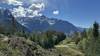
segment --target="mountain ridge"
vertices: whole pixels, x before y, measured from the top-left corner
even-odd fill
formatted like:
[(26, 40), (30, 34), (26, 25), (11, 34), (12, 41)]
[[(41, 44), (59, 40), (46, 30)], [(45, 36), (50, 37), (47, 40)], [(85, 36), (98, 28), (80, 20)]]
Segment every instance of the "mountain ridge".
[[(80, 31), (78, 28), (71, 23), (67, 21), (61, 20), (54, 18), (49, 18), (43, 15), (43, 16), (30, 17), (14, 17), (12, 14), (10, 11), (11, 10), (4, 9), (6, 10), (0, 10), (0, 14), (1, 12), (0, 17), (1, 17), (0, 20), (1, 21), (0, 24), (5, 26), (3, 27), (5, 28), (10, 28), (10, 30), (12, 30), (11, 26), (12, 28), (12, 24), (11, 20), (13, 17), (15, 18), (15, 22), (16, 24), (17, 30), (24, 31), (22, 30), (31, 32), (35, 31), (36, 32), (42, 32), (50, 30), (58, 31), (59, 32), (70, 33)], [(6, 26), (7, 24), (7, 27)]]
[[(70, 23), (70, 22), (62, 20), (59, 20), (55, 18), (49, 18), (43, 15), (44, 16), (30, 17), (18, 17), (17, 20), (18, 22), (27, 28), (31, 30), (29, 31), (41, 31), (54, 30), (60, 32), (68, 33), (73, 32), (80, 31), (77, 27)], [(33, 29), (32, 30), (32, 28), (33, 28)]]

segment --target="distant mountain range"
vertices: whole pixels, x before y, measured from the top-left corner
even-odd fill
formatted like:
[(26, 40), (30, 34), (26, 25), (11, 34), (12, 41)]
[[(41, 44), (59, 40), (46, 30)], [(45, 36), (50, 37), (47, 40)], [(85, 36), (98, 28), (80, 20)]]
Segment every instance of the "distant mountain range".
[[(16, 23), (17, 30), (21, 31), (22, 30), (33, 32), (34, 31), (39, 32), (43, 32), (49, 30), (54, 30), (60, 32), (69, 33), (73, 32), (80, 31), (79, 28), (78, 28), (72, 24), (67, 21), (59, 20), (55, 18), (49, 18), (45, 16), (39, 16), (35, 17), (20, 17), (14, 18), (17, 20), (15, 21)], [(8, 31), (12, 30), (12, 25), (11, 18), (12, 20), (11, 13), (9, 10), (0, 10), (0, 27), (3, 28), (4, 28)]]
[(45, 16), (38, 16), (36, 17), (18, 17), (17, 20), (18, 22), (28, 29), (30, 30), (28, 31), (38, 31), (42, 32), (40, 31), (54, 30), (59, 32), (63, 32), (68, 33), (72, 32), (81, 31), (79, 29), (72, 24), (67, 21), (59, 20), (55, 18), (49, 18)]

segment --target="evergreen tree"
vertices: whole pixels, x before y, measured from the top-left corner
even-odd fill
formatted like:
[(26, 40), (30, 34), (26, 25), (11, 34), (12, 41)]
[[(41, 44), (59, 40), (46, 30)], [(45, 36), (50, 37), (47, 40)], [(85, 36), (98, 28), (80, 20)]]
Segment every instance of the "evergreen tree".
[(93, 51), (92, 49), (93, 53), (93, 56), (98, 56), (97, 51), (98, 53), (97, 49), (99, 48), (96, 48), (100, 46), (98, 45), (99, 43), (98, 44), (99, 34), (99, 25), (96, 21), (93, 25)]
[(96, 21), (93, 25), (93, 36), (96, 42), (97, 38), (98, 40), (99, 34), (99, 25)]
[[(100, 56), (99, 52), (100, 53), (100, 50), (99, 49), (100, 48), (99, 46), (100, 46), (100, 42), (98, 42), (99, 41), (99, 24), (96, 22), (93, 24), (93, 30), (92, 31), (90, 31), (90, 33), (92, 32), (92, 35), (91, 34), (88, 34), (89, 37), (88, 37), (88, 39), (87, 39), (88, 41), (86, 42), (86, 49), (85, 49), (85, 54), (86, 54), (86, 56)], [(88, 44), (88, 45), (87, 45)], [(99, 47), (99, 48), (98, 48)]]

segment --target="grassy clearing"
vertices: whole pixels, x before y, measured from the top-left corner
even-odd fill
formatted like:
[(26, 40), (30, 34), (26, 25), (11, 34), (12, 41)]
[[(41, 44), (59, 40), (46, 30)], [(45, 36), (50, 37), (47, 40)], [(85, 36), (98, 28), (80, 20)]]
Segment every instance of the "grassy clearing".
[(79, 50), (75, 44), (68, 44), (66, 45), (57, 45), (55, 46), (59, 53), (63, 54), (65, 56), (84, 56), (84, 53), (83, 53)]

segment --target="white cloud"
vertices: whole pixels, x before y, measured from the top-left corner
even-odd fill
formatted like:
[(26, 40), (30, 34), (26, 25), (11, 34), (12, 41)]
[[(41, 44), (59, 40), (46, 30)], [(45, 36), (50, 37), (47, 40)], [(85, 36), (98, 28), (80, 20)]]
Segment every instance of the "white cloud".
[(32, 4), (29, 8), (34, 10), (38, 9), (36, 10), (40, 9), (40, 10), (44, 9), (45, 5), (44, 3), (40, 3), (38, 4)]
[(0, 3), (7, 3), (9, 5), (16, 5), (14, 6), (18, 5), (22, 5), (24, 3), (22, 1), (18, 0), (0, 0)]
[(58, 15), (59, 14), (59, 10), (57, 10), (53, 11), (54, 16), (55, 15)]
[[(16, 17), (26, 17), (24, 16), (28, 17), (41, 16), (43, 14), (41, 13), (45, 8), (46, 5), (45, 1), (47, 0), (0, 0), (0, 2), (3, 2), (4, 4), (4, 2), (8, 4), (10, 7), (10, 5), (14, 5), (15, 6), (12, 10), (13, 15)], [(17, 6), (17, 7), (16, 8), (16, 6)]]
[[(35, 7), (29, 8), (25, 8), (21, 6), (17, 7), (19, 8), (15, 8), (12, 10), (12, 14), (16, 17), (31, 17), (38, 16), (42, 16), (42, 12), (41, 14), (42, 8), (40, 7)], [(33, 8), (33, 9), (32, 10), (32, 8)]]
[(12, 13), (15, 17), (25, 17), (26, 16), (26, 12), (24, 8), (20, 6), (17, 8), (13, 8)]
[(16, 6), (19, 5), (23, 5), (23, 2), (14, 0), (8, 0), (8, 4), (11, 4)]

